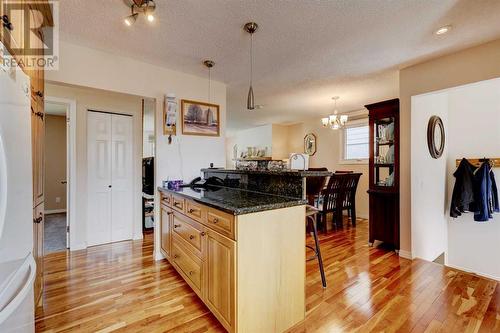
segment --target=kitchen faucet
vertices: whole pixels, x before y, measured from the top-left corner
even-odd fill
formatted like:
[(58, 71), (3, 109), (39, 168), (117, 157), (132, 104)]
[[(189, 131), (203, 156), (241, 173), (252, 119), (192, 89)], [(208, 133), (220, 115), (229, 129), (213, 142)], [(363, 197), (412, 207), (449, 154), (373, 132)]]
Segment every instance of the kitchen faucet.
[[(305, 171), (306, 169), (306, 161), (304, 156), (302, 155), (304, 154), (294, 153), (290, 156), (290, 160), (293, 159), (293, 160), (297, 160), (299, 156), (302, 158), (303, 162), (303, 169), (301, 170)], [(291, 162), (290, 164), (290, 169), (291, 167)]]

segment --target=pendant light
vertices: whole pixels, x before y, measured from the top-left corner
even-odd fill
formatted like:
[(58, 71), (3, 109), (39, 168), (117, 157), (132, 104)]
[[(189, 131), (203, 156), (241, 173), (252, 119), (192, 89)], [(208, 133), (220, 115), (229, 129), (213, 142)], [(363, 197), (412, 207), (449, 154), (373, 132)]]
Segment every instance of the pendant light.
[(248, 33), (249, 33), (251, 38), (250, 53), (250, 85), (247, 98), (247, 109), (250, 110), (254, 110), (255, 108), (255, 102), (253, 88), (253, 34), (257, 31), (258, 27), (258, 25), (254, 22), (249, 22), (244, 25), (244, 30)]
[(211, 68), (215, 66), (215, 62), (211, 60), (206, 60), (202, 63), (208, 68), (208, 100), (210, 104), (211, 102)]
[(340, 129), (341, 128), (345, 126), (348, 120), (348, 115), (338, 115), (337, 104), (338, 99), (341, 97), (337, 96), (331, 98), (334, 100), (334, 113), (328, 117), (324, 118), (322, 118), (322, 125), (325, 127), (329, 127), (334, 130)]

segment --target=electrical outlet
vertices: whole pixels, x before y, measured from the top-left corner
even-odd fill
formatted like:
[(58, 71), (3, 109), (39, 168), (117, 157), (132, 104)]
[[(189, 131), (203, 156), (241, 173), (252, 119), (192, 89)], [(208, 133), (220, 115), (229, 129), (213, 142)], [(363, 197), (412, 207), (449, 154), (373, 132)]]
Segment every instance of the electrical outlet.
[(55, 201), (56, 203), (60, 203), (61, 201), (61, 197), (56, 197)]

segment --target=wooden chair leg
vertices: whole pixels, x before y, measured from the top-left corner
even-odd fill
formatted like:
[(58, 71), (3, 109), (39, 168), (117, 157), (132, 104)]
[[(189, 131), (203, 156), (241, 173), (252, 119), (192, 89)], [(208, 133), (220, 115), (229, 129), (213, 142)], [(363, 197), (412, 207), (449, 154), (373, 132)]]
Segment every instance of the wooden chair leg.
[(351, 207), (351, 212), (352, 226), (355, 227), (356, 225), (356, 215), (355, 206), (353, 205), (352, 209)]

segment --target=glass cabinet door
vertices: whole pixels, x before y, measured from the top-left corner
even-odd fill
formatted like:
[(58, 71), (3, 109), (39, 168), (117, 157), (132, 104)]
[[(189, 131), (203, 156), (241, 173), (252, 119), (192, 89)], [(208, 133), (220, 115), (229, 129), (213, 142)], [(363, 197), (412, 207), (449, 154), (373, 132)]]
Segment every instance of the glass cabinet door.
[(374, 159), (373, 163), (374, 171), (373, 176), (374, 185), (384, 187), (391, 187), (395, 185), (395, 117), (389, 117), (375, 120), (373, 129), (374, 131), (374, 151)]

